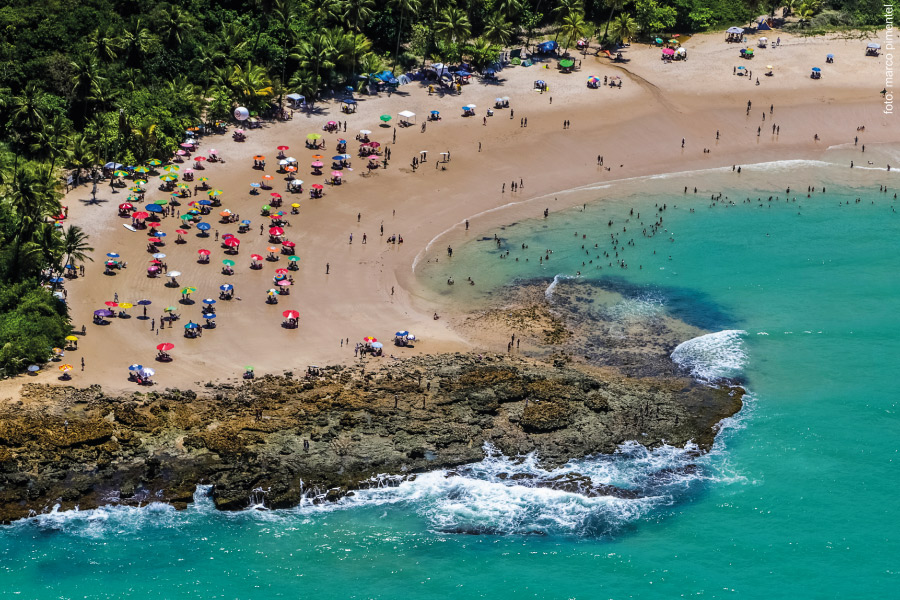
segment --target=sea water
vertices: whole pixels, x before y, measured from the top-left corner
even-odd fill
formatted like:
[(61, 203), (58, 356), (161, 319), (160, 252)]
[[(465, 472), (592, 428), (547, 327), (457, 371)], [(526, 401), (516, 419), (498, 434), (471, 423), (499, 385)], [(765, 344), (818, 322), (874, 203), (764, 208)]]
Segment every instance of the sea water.
[[(239, 513), (217, 513), (202, 488), (193, 505), (181, 513), (163, 505), (48, 514), (0, 529), (0, 598), (529, 598), (895, 598), (900, 587), (900, 528), (896, 515), (900, 442), (896, 375), (900, 353), (900, 221), (892, 194), (879, 193), (877, 178), (806, 195), (806, 181), (822, 182), (828, 173), (813, 164), (801, 172), (783, 168), (739, 186), (725, 175), (693, 175), (703, 189), (684, 195), (680, 179), (643, 193), (623, 186), (616, 201), (576, 204), (571, 196), (546, 200), (553, 212), (544, 220), (538, 202), (533, 218), (456, 239), (452, 260), (433, 252), (420, 263), (420, 275), (438, 303), (498, 302), (498, 290), (518, 280), (544, 279), (552, 302), (552, 283), (605, 285), (618, 299), (605, 310), (624, 319), (639, 319), (663, 311), (705, 331), (674, 349), (673, 358), (700, 379), (740, 376), (749, 392), (743, 412), (725, 422), (712, 452), (697, 459), (690, 447), (649, 450), (630, 442), (613, 455), (582, 459), (547, 471), (535, 456), (505, 457), (486, 445), (484, 461), (450, 472), (436, 472), (398, 483), (395, 479), (334, 505), (271, 511), (259, 505)], [(589, 497), (515, 483), (509, 476), (521, 472), (540, 478), (575, 471), (599, 482), (639, 491), (636, 498)], [(616, 240), (625, 247), (618, 258), (587, 261)], [(642, 236), (643, 228), (662, 216), (663, 224), (653, 237)], [(735, 204), (708, 199), (719, 192)], [(787, 185), (802, 186), (786, 196)]]

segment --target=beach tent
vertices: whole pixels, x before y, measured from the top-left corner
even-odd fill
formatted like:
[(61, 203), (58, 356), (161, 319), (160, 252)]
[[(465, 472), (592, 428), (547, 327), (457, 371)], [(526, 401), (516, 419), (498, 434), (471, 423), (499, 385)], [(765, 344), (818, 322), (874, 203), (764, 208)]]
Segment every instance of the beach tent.
[(758, 22), (757, 31), (769, 31), (772, 29), (771, 25), (771, 21), (765, 17), (761, 17)]
[(537, 44), (538, 52), (546, 54), (556, 51), (559, 47), (557, 42), (552, 40)]
[(287, 94), (286, 98), (290, 107), (293, 108), (300, 108), (305, 101), (305, 96), (295, 93)]
[(737, 27), (732, 27), (728, 29), (727, 28), (726, 33), (731, 34), (743, 34), (744, 32), (743, 28)]
[(411, 111), (405, 110), (398, 113), (402, 120), (407, 122), (414, 123), (415, 121), (415, 113)]

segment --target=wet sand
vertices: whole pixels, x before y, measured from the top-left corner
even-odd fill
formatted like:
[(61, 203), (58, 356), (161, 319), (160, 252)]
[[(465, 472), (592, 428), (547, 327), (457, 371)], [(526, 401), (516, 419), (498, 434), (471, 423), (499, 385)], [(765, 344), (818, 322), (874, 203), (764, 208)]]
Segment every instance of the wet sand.
[[(500, 83), (465, 85), (461, 96), (432, 94), (416, 82), (389, 96), (359, 98), (359, 112), (345, 116), (336, 102), (320, 102), (308, 113), (295, 112), (293, 120), (247, 131), (247, 142), (237, 143), (228, 135), (204, 137), (199, 154), (215, 148), (225, 160), (198, 173), (223, 192), (222, 206), (253, 221), (249, 234), (243, 234), (234, 277), (220, 274), (224, 252), (212, 238), (197, 238), (193, 228), (185, 245), (174, 245), (177, 218), (162, 219), (168, 268), (182, 272), (179, 283), (197, 288), (192, 307), (179, 304), (179, 290), (165, 287), (166, 278), (147, 278), (146, 232), (125, 230), (115, 208), (129, 193), (111, 194), (108, 185), (99, 185), (98, 204), (90, 204), (90, 186), (75, 189), (63, 202), (70, 207), (70, 222), (85, 227), (96, 250), (85, 277), (66, 283), (75, 328), (88, 328), (76, 351), (67, 353), (75, 386), (99, 383), (112, 390), (137, 390), (126, 378), (131, 362), (154, 367), (161, 388), (239, 377), (245, 365), (254, 365), (258, 375), (304, 370), (307, 365), (353, 361), (353, 345), (367, 335), (385, 341), (385, 357), (471, 349), (480, 343), (451, 328), (449, 319), (432, 320), (433, 307), (420, 292), (412, 267), (429, 242), (452, 227), (464, 234), (463, 221), (492, 208), (590, 184), (638, 176), (789, 159), (817, 159), (838, 144), (854, 157), (853, 136), (869, 146), (857, 164), (876, 154), (879, 144), (895, 141), (893, 116), (882, 114), (883, 60), (864, 57), (865, 41), (781, 36), (782, 47), (758, 51), (752, 62), (738, 59), (738, 47), (717, 34), (691, 38), (687, 63), (663, 64), (656, 49), (633, 45), (626, 53), (629, 62), (617, 65), (588, 54), (577, 72), (565, 75), (554, 69), (512, 67), (498, 74)], [(259, 236), (260, 209), (269, 194), (249, 195), (249, 182), (259, 181), (263, 172), (252, 169), (255, 154), (264, 154), (276, 191), (303, 206), (285, 230), (301, 259), (291, 293), (274, 306), (264, 303), (276, 267), (287, 267), (286, 257), (257, 271), (249, 270), (250, 253), (266, 254), (268, 236)], [(324, 134), (326, 175), (339, 136), (347, 139), (353, 167), (340, 187), (327, 186), (323, 200), (284, 193), (283, 175), (277, 174), (276, 145), (285, 144), (299, 161), (304, 186), (325, 180), (307, 173), (313, 152), (304, 148), (305, 138), (331, 120), (347, 121), (347, 134)], [(114, 319), (106, 327), (91, 324), (91, 314), (118, 293), (120, 301), (152, 300), (147, 315), (158, 321), (164, 307), (177, 306), (182, 319), (159, 333), (150, 330), (150, 320)], [(201, 298), (217, 297), (220, 283), (234, 283), (238, 299), (217, 303), (218, 327), (193, 340), (182, 337), (186, 321), (201, 322)], [(390, 165), (367, 176), (354, 137), (362, 128), (373, 130), (371, 138), (391, 148)], [(391, 114), (395, 124), (400, 110), (417, 112), (417, 125), (402, 128), (380, 127), (379, 114)], [(423, 340), (413, 349), (398, 349), (389, 344), (394, 330), (412, 330)], [(103, 276), (102, 257), (115, 250), (129, 265), (114, 276)], [(587, 89), (587, 76), (622, 76), (623, 88)], [(4, 396), (24, 381), (55, 381), (58, 374), (50, 365), (47, 372), (3, 383)], [(496, 110), (484, 126), (485, 111), (497, 96), (510, 96), (511, 109)], [(157, 343), (173, 341), (172, 363), (155, 362)], [(282, 310), (299, 310), (300, 328), (282, 329)], [(504, 211), (505, 218), (537, 217), (533, 204)], [(164, 196), (153, 177), (148, 184), (147, 203)], [(741, 63), (754, 71), (753, 83), (731, 73)], [(409, 162), (427, 149), (429, 159), (414, 173)], [(419, 128), (429, 110), (441, 110), (442, 119)], [(209, 265), (196, 263), (200, 247), (213, 251)], [(462, 118), (461, 105), (476, 103), (476, 117)], [(807, 70), (814, 65), (824, 68), (823, 79), (812, 81)], [(532, 88), (535, 79), (545, 79), (551, 90), (542, 94)], [(213, 224), (220, 234), (237, 232), (237, 225)], [(434, 168), (440, 153), (450, 151), (451, 161)], [(472, 236), (485, 225), (476, 218), (469, 223)], [(767, 63), (775, 65), (775, 77), (761, 76)], [(404, 244), (385, 243), (392, 234), (403, 236)], [(525, 183), (516, 194), (509, 189), (513, 180)], [(827, 52), (837, 55), (835, 64), (823, 64)], [(446, 255), (444, 248), (431, 248), (434, 257)], [(773, 123), (782, 128), (779, 135), (770, 135)]]

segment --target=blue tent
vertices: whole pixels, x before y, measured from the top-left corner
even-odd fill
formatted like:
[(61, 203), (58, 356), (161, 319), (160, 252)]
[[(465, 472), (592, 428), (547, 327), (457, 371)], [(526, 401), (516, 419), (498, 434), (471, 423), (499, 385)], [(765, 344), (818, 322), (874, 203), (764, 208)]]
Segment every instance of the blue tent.
[(542, 53), (549, 53), (554, 51), (558, 49), (558, 43), (555, 41), (547, 41), (538, 45), (538, 51)]
[(771, 27), (767, 21), (766, 18), (761, 18), (758, 23), (757, 31), (767, 31), (771, 30)]

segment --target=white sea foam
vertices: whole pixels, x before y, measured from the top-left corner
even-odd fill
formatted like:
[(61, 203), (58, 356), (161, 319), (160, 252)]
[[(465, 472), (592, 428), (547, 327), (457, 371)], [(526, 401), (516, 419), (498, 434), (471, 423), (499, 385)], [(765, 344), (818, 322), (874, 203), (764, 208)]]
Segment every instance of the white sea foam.
[(551, 301), (556, 288), (561, 280), (566, 280), (575, 279), (576, 277), (571, 275), (557, 274), (549, 285), (545, 290), (544, 294), (546, 300)]
[(710, 381), (739, 375), (746, 361), (746, 354), (743, 348), (743, 337), (747, 332), (740, 330), (724, 330), (688, 340), (678, 345), (672, 353), (671, 357), (675, 363), (690, 370), (693, 376), (704, 381)]

